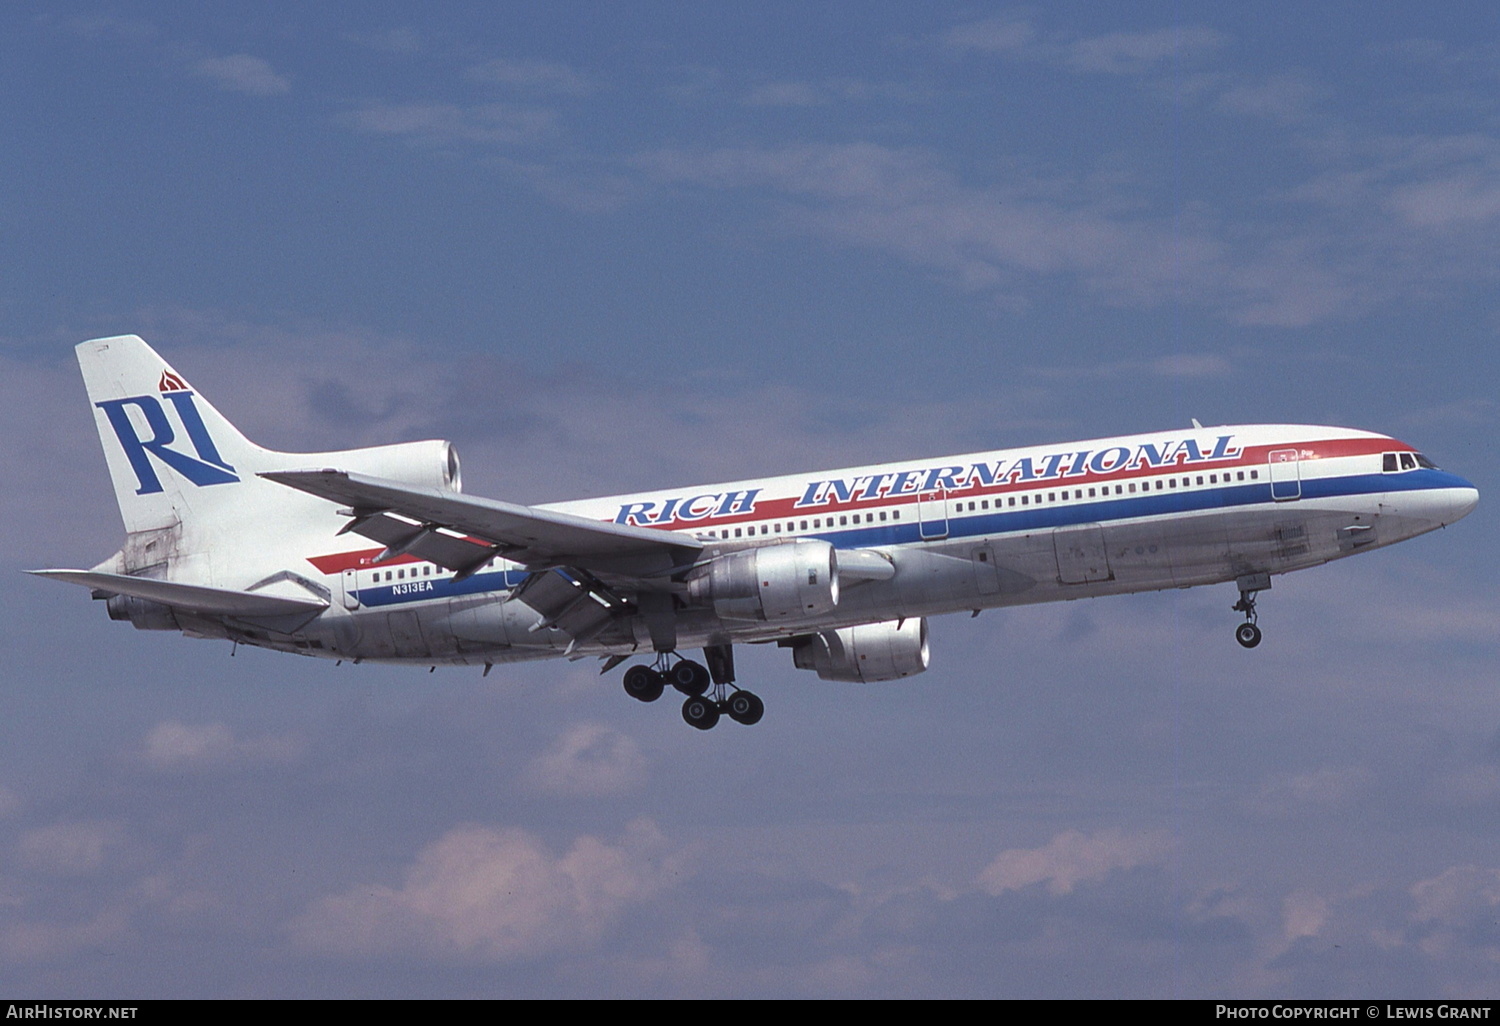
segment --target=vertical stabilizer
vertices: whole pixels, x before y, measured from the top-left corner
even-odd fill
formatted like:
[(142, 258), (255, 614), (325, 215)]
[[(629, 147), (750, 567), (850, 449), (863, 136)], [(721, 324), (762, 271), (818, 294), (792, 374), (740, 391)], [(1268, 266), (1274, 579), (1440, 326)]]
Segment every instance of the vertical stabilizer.
[(86, 341), (75, 348), (126, 530), (130, 534), (188, 526), (193, 521), (213, 518), (246, 499), (246, 485), (265, 462), (266, 451), (252, 444), (139, 336), (127, 335)]

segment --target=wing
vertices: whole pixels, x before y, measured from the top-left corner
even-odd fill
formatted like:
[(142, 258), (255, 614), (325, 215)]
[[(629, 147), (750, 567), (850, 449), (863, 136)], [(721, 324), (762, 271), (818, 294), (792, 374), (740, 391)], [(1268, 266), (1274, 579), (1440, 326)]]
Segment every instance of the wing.
[(259, 476), (346, 506), (352, 520), (343, 528), (386, 545), (385, 557), (407, 553), (463, 574), (473, 572), (498, 556), (534, 569), (569, 567), (608, 577), (659, 578), (693, 565), (702, 549), (701, 543), (668, 532), (592, 520), (574, 515), (421, 487), (343, 471), (326, 469), (264, 473)]

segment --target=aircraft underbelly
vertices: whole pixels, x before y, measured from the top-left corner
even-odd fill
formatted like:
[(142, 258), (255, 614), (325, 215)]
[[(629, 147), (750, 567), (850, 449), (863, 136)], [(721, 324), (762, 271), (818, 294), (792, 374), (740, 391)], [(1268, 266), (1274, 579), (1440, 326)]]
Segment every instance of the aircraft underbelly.
[[(1382, 535), (1381, 517), (1362, 507), (1304, 499), (1296, 503), (1269, 503), (1247, 509), (1080, 525), (991, 537), (950, 538), (886, 550), (898, 572), (889, 580), (853, 580), (843, 590), (836, 612), (799, 624), (723, 619), (704, 608), (677, 609), (677, 633), (682, 649), (729, 642), (761, 641), (872, 621), (1227, 581), (1248, 573), (1278, 573), (1335, 559), (1364, 547), (1399, 540), (1391, 524)], [(400, 662), (485, 664), (545, 658), (572, 648), (580, 653), (651, 652), (651, 635), (640, 615), (624, 618), (594, 636), (577, 640), (554, 625), (533, 629), (542, 616), (507, 591), (412, 602), (407, 608), (373, 607), (333, 611), (321, 626), (329, 654)]]

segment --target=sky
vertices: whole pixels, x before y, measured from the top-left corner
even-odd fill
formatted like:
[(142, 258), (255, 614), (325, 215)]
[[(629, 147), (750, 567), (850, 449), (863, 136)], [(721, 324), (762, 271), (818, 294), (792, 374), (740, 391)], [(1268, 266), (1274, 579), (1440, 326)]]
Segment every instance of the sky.
[[(8, 537), (0, 605), (0, 992), (31, 997), (1493, 997), (1500, 993), (1500, 604), (1494, 593), (1500, 302), (1500, 22), (1493, 5), (813, 3), (86, 4), (60, 1), (0, 10), (0, 502)], [(1481, 488), (1480, 508), (1460, 524), (1399, 546), (1277, 580), (1258, 605), (1266, 641), (1251, 653), (1233, 643), (1232, 585), (934, 619), (931, 669), (916, 679), (866, 686), (821, 682), (774, 648), (738, 651), (739, 674), (768, 704), (759, 726), (690, 730), (670, 702), (639, 705), (591, 661), (473, 671), (347, 666), (131, 629), (82, 594), (19, 571), (95, 564), (124, 537), (71, 348), (88, 337), (140, 333), (256, 442), (278, 449), (324, 450), (441, 436), (458, 444), (467, 492), (528, 503), (1210, 423), (1333, 423), (1400, 436)]]

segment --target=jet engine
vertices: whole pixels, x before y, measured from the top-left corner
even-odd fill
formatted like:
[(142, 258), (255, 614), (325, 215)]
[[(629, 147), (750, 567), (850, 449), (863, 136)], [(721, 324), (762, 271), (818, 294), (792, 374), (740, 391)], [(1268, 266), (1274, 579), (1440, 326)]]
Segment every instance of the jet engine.
[(898, 679), (923, 672), (929, 665), (928, 627), (925, 618), (919, 617), (896, 621), (886, 621), (827, 631), (795, 640), (793, 647), (794, 665), (800, 669), (815, 670), (820, 678), (826, 680), (866, 683)]
[(838, 561), (833, 547), (825, 541), (801, 540), (789, 543), (761, 547), (719, 556), (687, 581), (689, 598), (697, 604), (712, 604), (718, 616), (728, 619), (777, 621), (809, 618), (832, 612), (839, 602)]
[(436, 488), (457, 493), (462, 491), (460, 464), (456, 449), (451, 442), (440, 440), (427, 440), (336, 452), (315, 454), (322, 464), (365, 475), (387, 479), (414, 486)]
[(107, 598), (106, 607), (110, 619), (116, 621), (127, 621), (140, 630), (182, 630), (172, 606), (131, 596), (96, 592), (95, 598)]

